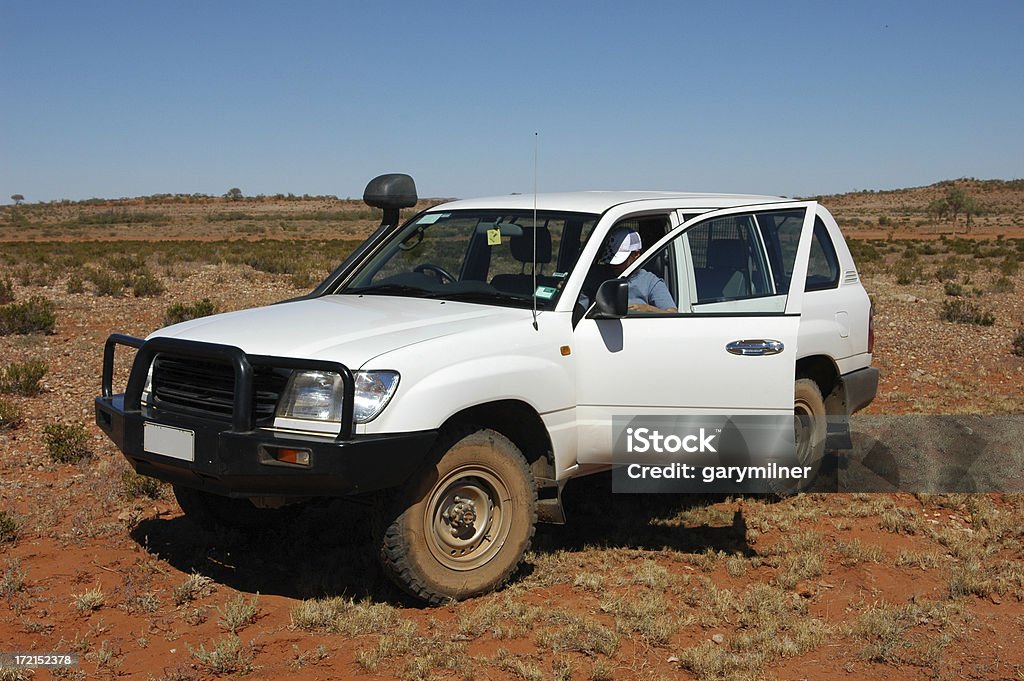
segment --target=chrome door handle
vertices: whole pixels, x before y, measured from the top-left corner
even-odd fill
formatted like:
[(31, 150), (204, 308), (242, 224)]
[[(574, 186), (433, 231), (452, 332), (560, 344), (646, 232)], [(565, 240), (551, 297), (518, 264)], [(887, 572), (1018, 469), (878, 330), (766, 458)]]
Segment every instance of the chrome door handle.
[(768, 339), (754, 339), (752, 340), (739, 340), (731, 342), (726, 345), (726, 350), (732, 354), (746, 356), (762, 356), (780, 354), (784, 349), (784, 344), (780, 341)]

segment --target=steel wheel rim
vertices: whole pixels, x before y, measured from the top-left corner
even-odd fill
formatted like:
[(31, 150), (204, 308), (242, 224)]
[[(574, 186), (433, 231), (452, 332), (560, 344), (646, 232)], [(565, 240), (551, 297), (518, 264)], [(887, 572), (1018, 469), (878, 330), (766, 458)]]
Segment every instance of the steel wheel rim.
[(803, 402), (796, 402), (794, 409), (794, 429), (797, 461), (802, 465), (809, 465), (812, 451), (812, 444), (811, 440), (814, 430), (814, 417), (809, 405)]
[(424, 516), (425, 537), (428, 548), (436, 560), (449, 569), (461, 571), (475, 569), (488, 562), (499, 552), (508, 536), (511, 525), (511, 493), (498, 475), (484, 465), (472, 464), (453, 470), (435, 485), (429, 497)]

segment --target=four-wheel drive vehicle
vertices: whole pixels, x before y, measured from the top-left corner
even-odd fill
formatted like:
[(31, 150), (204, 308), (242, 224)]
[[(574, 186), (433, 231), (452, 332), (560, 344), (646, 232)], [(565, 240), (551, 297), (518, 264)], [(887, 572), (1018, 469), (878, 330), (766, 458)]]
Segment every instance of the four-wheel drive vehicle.
[[(114, 334), (105, 347), (103, 394), (96, 401), (96, 419), (139, 473), (170, 482), (185, 513), (199, 523), (258, 524), (277, 507), (307, 498), (381, 492), (385, 509), (377, 539), (384, 571), (406, 591), (431, 603), (480, 594), (503, 585), (521, 561), (539, 520), (563, 522), (560, 491), (568, 479), (612, 466), (612, 419), (634, 415), (753, 414), (795, 415), (797, 452), (803, 462), (820, 458), (827, 436), (823, 415), (848, 416), (874, 399), (878, 371), (871, 368), (871, 306), (834, 218), (818, 203), (763, 196), (635, 192), (588, 192), (464, 200), (437, 205), (400, 224), (398, 210), (416, 204), (415, 186), (407, 175), (386, 175), (369, 183), (364, 199), (385, 211), (383, 225), (312, 293), (284, 303), (192, 320), (156, 331), (144, 340)], [(600, 256), (610, 231), (623, 225), (641, 234), (645, 253), (620, 278), (603, 281)], [(627, 306), (627, 277), (641, 267), (664, 279), (677, 311), (640, 311)], [(114, 353), (118, 344), (138, 348), (124, 394), (113, 393)]]

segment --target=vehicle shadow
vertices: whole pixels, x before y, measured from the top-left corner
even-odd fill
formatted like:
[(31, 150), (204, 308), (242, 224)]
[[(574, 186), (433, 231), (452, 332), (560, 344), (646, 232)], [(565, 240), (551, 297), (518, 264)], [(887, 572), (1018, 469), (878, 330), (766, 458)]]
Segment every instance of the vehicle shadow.
[(579, 551), (589, 548), (626, 548), (655, 551), (670, 550), (682, 553), (702, 553), (709, 549), (750, 556), (755, 553), (746, 539), (746, 523), (741, 509), (731, 512), (731, 519), (724, 510), (716, 523), (685, 526), (680, 518), (688, 513), (725, 500), (723, 495), (697, 494), (647, 494), (613, 493), (611, 475), (610, 471), (575, 479), (566, 486), (562, 499), (567, 519), (566, 525), (539, 525), (533, 548), (538, 552)]
[[(171, 564), (185, 576), (195, 571), (242, 592), (278, 595), (298, 599), (339, 596), (390, 603), (399, 607), (417, 606), (386, 578), (379, 567), (371, 532), (377, 511), (374, 505), (345, 499), (280, 510), (273, 521), (253, 531), (203, 529), (184, 516), (144, 519), (130, 532), (133, 539), (143, 548)], [(754, 552), (746, 541), (746, 525), (741, 511), (720, 515), (721, 522), (688, 527), (679, 522), (678, 515), (721, 501), (721, 497), (690, 495), (612, 493), (610, 475), (599, 474), (575, 480), (567, 486), (562, 497), (569, 522), (564, 526), (539, 524), (533, 546), (534, 553), (573, 552), (599, 547), (701, 553), (709, 549), (752, 556)], [(514, 579), (520, 579), (531, 573), (532, 567), (527, 561)]]

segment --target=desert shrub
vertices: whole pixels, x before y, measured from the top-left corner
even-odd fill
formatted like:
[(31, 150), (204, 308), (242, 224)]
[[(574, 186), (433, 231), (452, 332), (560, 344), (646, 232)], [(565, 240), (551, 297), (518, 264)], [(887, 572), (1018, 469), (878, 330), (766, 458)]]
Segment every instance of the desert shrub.
[(955, 282), (947, 281), (944, 286), (944, 291), (947, 296), (963, 296), (965, 292), (963, 286)]
[(11, 363), (0, 369), (0, 392), (9, 393), (25, 396), (34, 396), (41, 392), (40, 382), (48, 370), (47, 364), (41, 360), (36, 359), (20, 363)]
[(15, 295), (13, 289), (13, 284), (9, 278), (6, 277), (0, 280), (0, 304), (7, 304), (13, 302), (15, 299)]
[(22, 423), (23, 417), (21, 409), (13, 403), (6, 400), (0, 399), (0, 430), (16, 427)]
[(165, 290), (163, 284), (155, 276), (148, 272), (144, 272), (134, 278), (132, 283), (133, 293), (135, 297), (152, 297), (161, 295)]
[(1024, 356), (1024, 328), (1017, 330), (1012, 340), (1012, 353), (1018, 356)]
[(144, 269), (145, 265), (143, 261), (137, 256), (133, 254), (118, 254), (108, 259), (107, 264), (113, 271), (122, 275), (127, 276)]
[(959, 275), (959, 270), (953, 262), (946, 262), (938, 268), (935, 273), (935, 276), (938, 281), (950, 281), (956, 279)]
[(976, 305), (966, 300), (958, 298), (953, 300), (943, 301), (940, 316), (942, 320), (956, 323), (973, 324), (984, 326), (990, 326), (994, 324), (995, 318), (991, 311), (983, 311)]
[(878, 219), (878, 225), (884, 227), (893, 225), (893, 221), (889, 216), (885, 215), (881, 215)]
[(17, 538), (20, 528), (20, 523), (16, 517), (4, 510), (0, 510), (0, 544), (8, 542), (12, 542)]
[(1004, 275), (1009, 276), (1015, 275), (1019, 270), (1019, 262), (1015, 256), (1007, 255), (1002, 262), (999, 267), (1000, 272)]
[(898, 285), (907, 285), (912, 284), (920, 280), (923, 275), (923, 271), (919, 263), (914, 260), (906, 259), (902, 259), (894, 265), (893, 270)]
[(84, 281), (76, 274), (72, 274), (68, 279), (66, 286), (67, 292), (71, 294), (84, 293)]
[(292, 280), (292, 285), (294, 288), (306, 290), (314, 288), (320, 281), (310, 271), (306, 270), (293, 275)]
[(81, 423), (63, 424), (50, 424), (44, 427), (44, 438), (50, 458), (56, 463), (75, 463), (91, 457), (92, 453), (88, 445), (88, 433)]
[(26, 301), (19, 303), (12, 303), (0, 306), (0, 335), (40, 333), (52, 333), (56, 318), (54, 302), (39, 296), (33, 296)]
[(1001, 276), (992, 283), (991, 287), (991, 291), (995, 293), (1007, 293), (1015, 290), (1015, 284), (1008, 276)]
[(859, 264), (870, 262), (877, 262), (882, 260), (883, 255), (876, 246), (867, 241), (855, 240), (849, 240), (848, 245), (855, 262)]
[(211, 315), (216, 313), (216, 306), (208, 297), (202, 300), (191, 304), (181, 303), (175, 303), (168, 307), (165, 314), (165, 324), (168, 325), (174, 324)]
[(151, 499), (157, 499), (161, 498), (163, 489), (162, 483), (158, 480), (147, 476), (139, 475), (131, 470), (125, 470), (121, 476), (121, 491), (124, 496), (130, 499), (145, 497)]
[(125, 282), (124, 278), (101, 269), (89, 269), (86, 275), (89, 280), (93, 283), (95, 296), (99, 296), (120, 297), (124, 291)]

